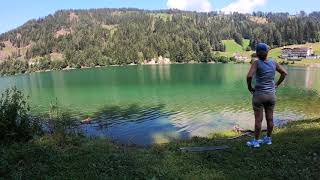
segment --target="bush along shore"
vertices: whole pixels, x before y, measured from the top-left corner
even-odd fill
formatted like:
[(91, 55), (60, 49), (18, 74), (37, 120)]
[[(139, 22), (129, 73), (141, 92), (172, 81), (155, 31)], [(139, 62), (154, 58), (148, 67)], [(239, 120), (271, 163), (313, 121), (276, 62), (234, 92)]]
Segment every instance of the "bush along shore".
[[(148, 148), (116, 145), (107, 139), (101, 138), (88, 138), (70, 129), (74, 122), (67, 114), (61, 111), (57, 103), (52, 103), (48, 115), (40, 118), (30, 117), (27, 102), (22, 93), (14, 88), (5, 92), (0, 100), (0, 179), (135, 179), (253, 179), (257, 178), (276, 179), (318, 179), (320, 175), (320, 119), (306, 120), (289, 123), (286, 127), (274, 130), (274, 144), (270, 146), (265, 145), (260, 149), (247, 148), (244, 144), (248, 139), (247, 137), (231, 140), (227, 138), (238, 135), (233, 132), (214, 134), (207, 138), (193, 138), (189, 140), (176, 142), (160, 145), (155, 145)], [(180, 147), (211, 146), (220, 146), (227, 145), (231, 148), (221, 151), (201, 152), (193, 153), (180, 151)], [(45, 134), (40, 128), (44, 121), (47, 128)]]

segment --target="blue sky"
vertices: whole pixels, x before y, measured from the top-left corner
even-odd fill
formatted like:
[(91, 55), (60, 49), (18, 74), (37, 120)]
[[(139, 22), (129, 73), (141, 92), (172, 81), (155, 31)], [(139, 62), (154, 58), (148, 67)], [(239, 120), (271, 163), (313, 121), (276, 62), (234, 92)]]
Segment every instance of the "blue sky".
[(72, 9), (103, 8), (135, 7), (145, 9), (161, 9), (176, 8), (180, 9), (201, 11), (222, 10), (226, 12), (247, 12), (258, 11), (287, 12), (294, 14), (302, 10), (307, 12), (320, 11), (320, 0), (239, 0), (1, 0), (0, 13), (0, 33), (2, 33), (19, 26), (26, 22), (28, 20), (36, 18), (43, 17), (60, 9)]

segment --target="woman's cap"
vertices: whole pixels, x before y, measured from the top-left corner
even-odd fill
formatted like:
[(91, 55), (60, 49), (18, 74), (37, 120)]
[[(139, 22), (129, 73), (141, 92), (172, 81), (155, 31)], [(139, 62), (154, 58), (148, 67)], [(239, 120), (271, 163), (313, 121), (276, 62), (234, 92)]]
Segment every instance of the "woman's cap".
[(268, 45), (264, 43), (258, 43), (256, 47), (256, 52), (258, 53), (259, 52), (263, 52), (268, 53), (269, 49)]

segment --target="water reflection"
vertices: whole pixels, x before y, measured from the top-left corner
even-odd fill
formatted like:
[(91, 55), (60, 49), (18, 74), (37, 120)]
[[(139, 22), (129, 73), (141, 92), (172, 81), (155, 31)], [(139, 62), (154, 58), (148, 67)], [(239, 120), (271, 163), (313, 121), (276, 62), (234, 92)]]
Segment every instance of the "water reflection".
[[(220, 64), (212, 65), (197, 64), (193, 65), (175, 65), (114, 67), (56, 72), (36, 73), (28, 75), (0, 78), (0, 91), (14, 84), (30, 96), (31, 106), (34, 113), (47, 112), (49, 103), (57, 98), (60, 105), (67, 108), (74, 117), (81, 119), (89, 117), (94, 120), (90, 124), (82, 127), (90, 136), (108, 136), (121, 143), (131, 143), (144, 144), (166, 142), (182, 138), (188, 138), (194, 136), (205, 136), (216, 131), (230, 129), (237, 124), (244, 128), (253, 128), (254, 119), (251, 104), (251, 95), (247, 91), (245, 78), (249, 65), (226, 65)], [(320, 101), (320, 69), (288, 67), (289, 75), (284, 87), (280, 88), (277, 93), (278, 102), (275, 117), (277, 122), (296, 120), (315, 117), (319, 117)]]
[(136, 104), (133, 104), (127, 107), (111, 106), (107, 106), (102, 109), (96, 114), (94, 119), (89, 124), (85, 124), (81, 125), (81, 129), (87, 134), (91, 136), (104, 136), (111, 137), (115, 141), (120, 143), (129, 144), (134, 144), (147, 145), (155, 143), (163, 143), (175, 140), (182, 139), (190, 138), (189, 132), (185, 131), (181, 131), (171, 123), (167, 120), (176, 113), (164, 110), (164, 105), (161, 104), (159, 105), (147, 107), (145, 106), (143, 107)]
[(303, 68), (299, 67), (291, 67), (293, 68), (289, 68), (288, 71), (289, 75), (286, 82), (288, 85), (293, 86), (304, 89), (311, 89), (319, 92), (320, 90), (320, 69), (318, 68), (307, 67)]

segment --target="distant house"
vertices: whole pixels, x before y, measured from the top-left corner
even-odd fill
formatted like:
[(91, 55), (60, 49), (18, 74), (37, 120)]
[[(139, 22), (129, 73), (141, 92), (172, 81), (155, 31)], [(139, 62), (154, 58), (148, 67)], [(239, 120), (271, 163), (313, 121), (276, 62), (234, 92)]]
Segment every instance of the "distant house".
[(314, 55), (314, 52), (312, 48), (310, 47), (295, 47), (289, 48), (285, 47), (282, 49), (281, 58), (286, 59), (300, 59), (308, 57)]
[(306, 59), (320, 59), (320, 55), (313, 55), (311, 56), (307, 56)]
[(248, 57), (242, 55), (238, 53), (235, 53), (233, 57), (237, 60), (236, 61), (240, 62), (244, 62), (248, 61)]

